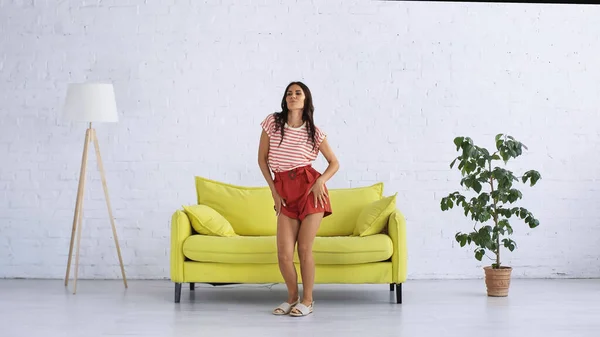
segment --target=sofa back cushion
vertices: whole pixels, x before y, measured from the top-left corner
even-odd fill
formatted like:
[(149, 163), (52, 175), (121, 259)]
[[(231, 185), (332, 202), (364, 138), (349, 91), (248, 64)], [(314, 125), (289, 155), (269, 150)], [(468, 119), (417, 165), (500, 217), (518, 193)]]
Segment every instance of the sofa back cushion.
[(273, 207), (273, 200), (271, 192), (268, 186), (262, 187), (246, 187), (233, 185), (208, 179), (201, 177), (196, 177), (196, 188), (198, 204), (210, 206), (228, 220), (236, 234), (243, 236), (272, 235), (276, 235), (276, 223), (277, 221)]
[[(248, 187), (233, 185), (196, 176), (195, 179), (198, 204), (209, 206), (223, 216), (232, 226), (236, 234), (243, 236), (255, 236), (276, 235), (277, 221), (273, 207), (273, 200), (269, 187)], [(329, 189), (330, 201), (334, 213), (322, 220), (321, 226), (316, 236), (345, 236), (352, 235), (358, 217), (363, 208), (372, 202), (382, 198), (383, 188), (383, 183), (378, 183), (370, 186), (353, 188)]]
[(353, 234), (356, 224), (357, 219), (364, 207), (375, 201), (382, 199), (383, 191), (383, 183), (377, 183), (370, 186), (351, 188), (329, 189), (329, 194), (332, 210), (332, 214), (324, 218), (318, 231), (316, 236), (347, 236)]

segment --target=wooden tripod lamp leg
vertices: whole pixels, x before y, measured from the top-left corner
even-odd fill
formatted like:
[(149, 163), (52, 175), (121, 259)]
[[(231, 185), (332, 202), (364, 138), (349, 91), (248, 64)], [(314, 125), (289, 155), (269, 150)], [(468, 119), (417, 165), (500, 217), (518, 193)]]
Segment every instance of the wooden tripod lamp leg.
[(74, 282), (73, 289), (73, 294), (76, 294), (78, 277), (79, 258), (80, 256), (80, 246), (82, 230), (83, 224), (82, 225), (83, 219), (83, 201), (82, 199), (80, 208), (81, 207), (78, 218), (77, 239), (76, 257), (75, 268)]
[(116, 228), (109, 197), (108, 190), (105, 173), (101, 157), (99, 145), (97, 137), (94, 129), (93, 128), (91, 133), (94, 144), (96, 155), (98, 168), (100, 172), (105, 197), (112, 228), (113, 235), (116, 247), (118, 257), (122, 274), (124, 285), (127, 289), (127, 282), (123, 263), (119, 244), (117, 234)]
[(90, 129), (87, 129), (86, 132), (81, 164), (77, 195), (72, 228), (68, 258), (65, 279), (65, 286), (68, 286), (73, 249), (75, 237), (76, 232), (82, 219), (81, 215), (83, 210), (82, 206), (85, 188), (84, 189), (85, 184), (86, 172), (88, 149), (88, 145), (90, 141)]

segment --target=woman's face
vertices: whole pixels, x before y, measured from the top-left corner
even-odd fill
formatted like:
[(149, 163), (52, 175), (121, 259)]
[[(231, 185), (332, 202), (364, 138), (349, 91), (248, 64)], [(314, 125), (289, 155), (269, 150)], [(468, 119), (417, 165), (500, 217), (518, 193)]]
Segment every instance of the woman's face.
[(301, 87), (296, 84), (292, 84), (288, 89), (286, 96), (286, 100), (287, 106), (289, 110), (302, 110), (304, 107), (305, 96), (303, 91)]

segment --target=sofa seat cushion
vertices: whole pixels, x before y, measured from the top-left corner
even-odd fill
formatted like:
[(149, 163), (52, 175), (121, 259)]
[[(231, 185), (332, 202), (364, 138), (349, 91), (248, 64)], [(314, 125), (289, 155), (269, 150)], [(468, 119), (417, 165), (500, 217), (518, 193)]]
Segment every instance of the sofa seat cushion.
[[(187, 238), (183, 245), (183, 253), (190, 260), (202, 262), (231, 263), (252, 263), (261, 264), (278, 262), (277, 253), (276, 236), (246, 236), (224, 237), (196, 234)], [(389, 236), (384, 233), (363, 237), (348, 236), (328, 237), (316, 237), (313, 246), (313, 254), (316, 264), (355, 264), (385, 261), (393, 255), (393, 245)], [(299, 263), (297, 251), (295, 251), (294, 262)]]

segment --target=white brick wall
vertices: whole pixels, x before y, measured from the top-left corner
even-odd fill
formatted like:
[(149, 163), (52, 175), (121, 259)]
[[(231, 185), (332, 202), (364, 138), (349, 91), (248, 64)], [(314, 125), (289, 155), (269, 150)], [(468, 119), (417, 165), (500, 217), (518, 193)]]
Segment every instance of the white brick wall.
[[(109, 80), (115, 83), (121, 122), (96, 126), (108, 175), (108, 183), (129, 278), (168, 278), (169, 222), (173, 210), (194, 202), (193, 175), (200, 175), (236, 184), (265, 185), (256, 161), (260, 119), (278, 109), (283, 89), (290, 80), (303, 79), (314, 92), (317, 123), (328, 132), (342, 169), (330, 182), (330, 187), (360, 186), (384, 180), (386, 195), (398, 192), (398, 205), (408, 218), (409, 278), (461, 278), (482, 276), (481, 265), (453, 242), (454, 232), (471, 227), (460, 211), (441, 213), (438, 200), (458, 188), (459, 175), (447, 167), (455, 154), (451, 139), (464, 134), (489, 147), (496, 132), (508, 132), (527, 144), (531, 150), (512, 169), (537, 168), (544, 177), (539, 187), (525, 190), (525, 205), (539, 217), (542, 226), (531, 232), (524, 224), (516, 226), (517, 252), (504, 254), (505, 262), (515, 267), (516, 277), (600, 277), (600, 161), (599, 100), (600, 6), (518, 5), (359, 1), (149, 1), (0, 1), (0, 277), (63, 278), (65, 268), (85, 125), (66, 123), (59, 118), (67, 83), (91, 80)], [(116, 278), (120, 272), (92, 151), (86, 197), (80, 276), (87, 278)], [(325, 168), (322, 157), (315, 166)]]

